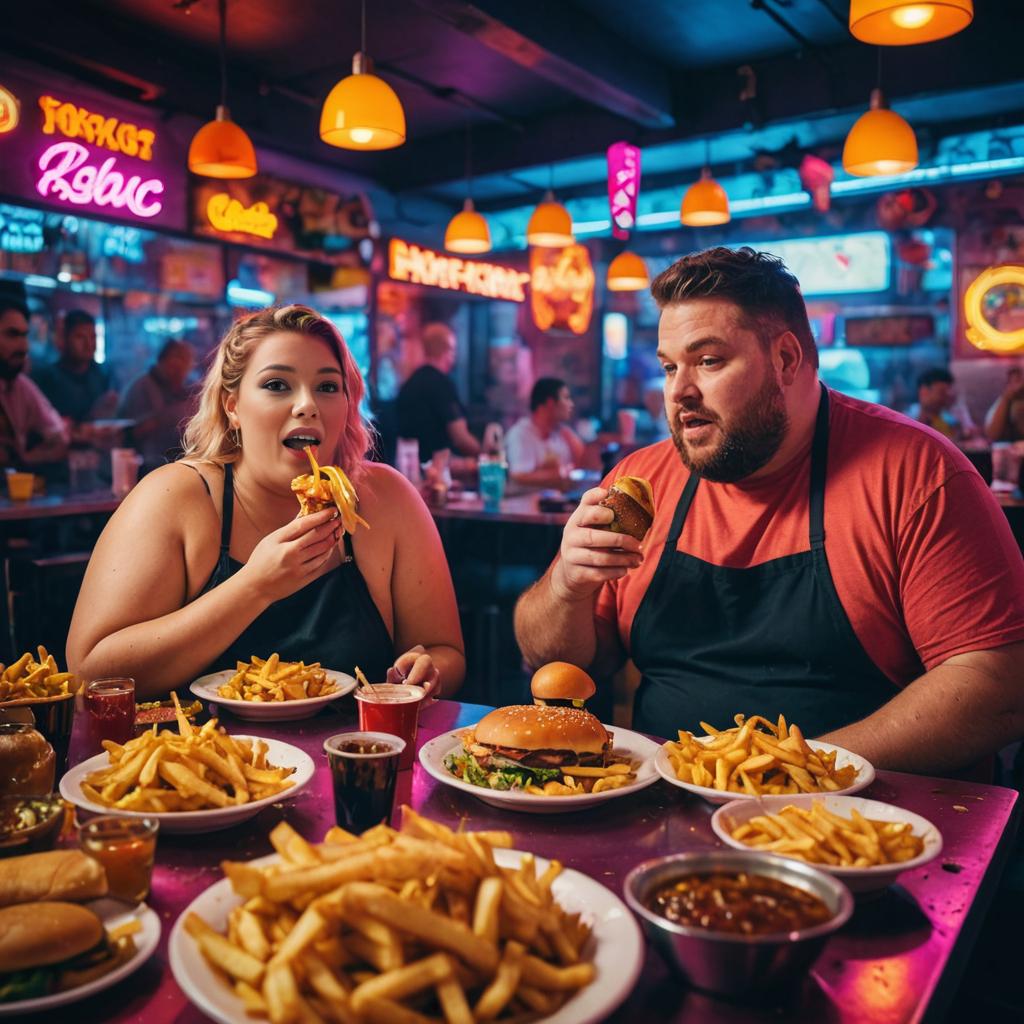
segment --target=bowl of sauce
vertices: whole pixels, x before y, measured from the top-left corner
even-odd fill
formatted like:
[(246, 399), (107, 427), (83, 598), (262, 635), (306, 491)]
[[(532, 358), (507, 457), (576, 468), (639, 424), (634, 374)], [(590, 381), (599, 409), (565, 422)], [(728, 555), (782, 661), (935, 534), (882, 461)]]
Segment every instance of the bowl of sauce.
[(739, 997), (770, 993), (782, 995), (797, 988), (829, 937), (846, 923), (853, 910), (853, 898), (841, 882), (809, 864), (770, 854), (712, 850), (671, 855), (642, 863), (630, 872), (624, 883), (626, 901), (640, 920), (647, 935), (672, 968), (683, 974), (693, 986), (717, 994)]
[(12, 795), (0, 797), (0, 857), (11, 856), (48, 850), (54, 847), (65, 821), (67, 806), (58, 794), (49, 794), (44, 796), (18, 796)]

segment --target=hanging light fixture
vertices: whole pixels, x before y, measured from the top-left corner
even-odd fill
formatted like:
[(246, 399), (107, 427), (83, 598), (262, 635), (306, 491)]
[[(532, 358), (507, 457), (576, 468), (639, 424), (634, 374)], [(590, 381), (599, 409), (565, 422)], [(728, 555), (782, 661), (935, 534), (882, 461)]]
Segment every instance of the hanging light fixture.
[(476, 211), (471, 196), (472, 169), (471, 158), (471, 130), (467, 121), (466, 134), (466, 187), (467, 197), (464, 202), (463, 210), (452, 217), (446, 229), (444, 245), (447, 250), (463, 254), (477, 254), (489, 252), (492, 247), (490, 232), (486, 218)]
[(620, 253), (609, 264), (606, 280), (606, 286), (609, 291), (638, 291), (646, 289), (649, 285), (649, 274), (644, 260), (638, 255), (627, 250)]
[(352, 73), (337, 83), (326, 98), (321, 112), (319, 133), (322, 141), (336, 147), (357, 150), (378, 150), (394, 148), (403, 144), (406, 138), (406, 124), (404, 111), (396, 93), (384, 80), (373, 74), (373, 63), (366, 51), (366, 2), (362, 0), (361, 11), (361, 49), (353, 56)]
[(689, 187), (681, 202), (680, 219), (682, 224), (695, 227), (712, 226), (728, 223), (731, 217), (727, 195), (724, 189), (712, 176), (710, 166), (710, 139), (706, 143), (705, 165), (702, 170), (699, 180)]
[(907, 45), (930, 42), (953, 35), (967, 27), (973, 19), (973, 0), (931, 0), (927, 2), (909, 2), (905, 0), (851, 0), (849, 20), (850, 32), (859, 40), (874, 45)]
[(219, 39), (221, 89), (215, 119), (202, 126), (192, 139), (188, 154), (188, 166), (190, 171), (198, 175), (222, 179), (238, 179), (252, 177), (257, 173), (257, 160), (254, 146), (245, 131), (231, 120), (226, 101), (227, 84), (226, 61), (226, 0), (219, 0), (220, 40)]
[(553, 248), (564, 247), (574, 244), (575, 240), (572, 228), (572, 219), (567, 209), (556, 200), (554, 192), (554, 165), (549, 165), (549, 187), (542, 200), (535, 209), (528, 222), (526, 238), (528, 245)]
[(850, 174), (863, 177), (899, 174), (912, 170), (918, 163), (918, 147), (913, 129), (901, 116), (888, 109), (881, 87), (882, 73), (882, 52), (880, 47), (877, 52), (876, 86), (871, 93), (870, 108), (854, 124), (845, 140), (842, 158), (844, 169)]

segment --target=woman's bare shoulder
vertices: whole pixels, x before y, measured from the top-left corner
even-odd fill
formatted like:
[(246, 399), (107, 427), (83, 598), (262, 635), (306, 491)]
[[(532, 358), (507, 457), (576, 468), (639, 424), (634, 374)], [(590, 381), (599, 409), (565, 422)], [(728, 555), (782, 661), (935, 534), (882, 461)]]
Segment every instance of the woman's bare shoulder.
[(382, 463), (366, 463), (363, 469), (357, 489), (360, 501), (360, 514), (367, 518), (372, 513), (380, 511), (390, 514), (396, 511), (400, 513), (424, 505), (419, 494), (409, 481), (392, 467)]
[(116, 518), (123, 520), (144, 519), (159, 531), (161, 521), (170, 529), (180, 528), (185, 521), (198, 517), (216, 516), (216, 511), (204, 481), (211, 485), (221, 472), (216, 466), (174, 463), (161, 467), (146, 475), (131, 491), (118, 510)]

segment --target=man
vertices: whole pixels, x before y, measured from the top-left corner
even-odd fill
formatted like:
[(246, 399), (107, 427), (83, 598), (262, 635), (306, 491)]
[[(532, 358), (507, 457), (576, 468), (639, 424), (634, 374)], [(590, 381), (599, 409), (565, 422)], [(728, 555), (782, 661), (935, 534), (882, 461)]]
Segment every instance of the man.
[(918, 378), (917, 387), (918, 400), (908, 411), (908, 416), (935, 429), (956, 443), (966, 441), (979, 436), (979, 432), (965, 406), (957, 401), (954, 378), (949, 370), (942, 368), (935, 368), (924, 371)]
[(629, 455), (615, 472), (649, 478), (655, 494), (655, 521), (644, 542), (602, 530), (613, 514), (598, 504), (606, 490), (590, 490), (565, 527), (560, 553), (542, 580), (521, 598), (516, 615), (517, 639), (531, 664), (565, 659), (607, 676), (629, 655), (643, 674), (633, 713), (636, 728), (666, 736), (703, 721), (729, 727), (734, 713), (784, 714), (807, 732), (855, 751), (883, 768), (928, 773), (959, 770), (1024, 735), (1024, 564), (1004, 516), (981, 478), (953, 445), (900, 414), (824, 389), (818, 380), (816, 348), (796, 279), (770, 254), (719, 248), (683, 258), (656, 278), (651, 290), (662, 311), (658, 337), (671, 439)]
[(580, 463), (584, 452), (584, 443), (567, 425), (574, 411), (574, 404), (568, 387), (562, 379), (544, 376), (535, 382), (530, 395), (530, 415), (522, 417), (509, 431), (505, 438), (506, 454), (510, 479), (522, 485), (546, 488), (565, 487), (568, 480), (568, 471)]
[(444, 323), (432, 323), (423, 328), (421, 339), (426, 361), (408, 379), (400, 390), (397, 401), (398, 433), (399, 438), (416, 439), (419, 443), (419, 458), (421, 462), (428, 461), (436, 450), (451, 449), (460, 454), (473, 456), (480, 453), (480, 444), (468, 429), (465, 410), (449, 375), (455, 364), (457, 344), (454, 332)]
[(88, 422), (111, 416), (117, 403), (117, 393), (112, 387), (109, 371), (95, 361), (97, 343), (95, 318), (84, 310), (71, 310), (65, 316), (63, 322), (61, 357), (55, 364), (41, 368), (33, 374), (34, 380), (60, 414), (69, 421), (73, 442), (90, 443), (94, 433)]
[(181, 424), (194, 413), (195, 393), (186, 383), (194, 365), (195, 354), (192, 346), (183, 341), (173, 339), (166, 342), (160, 351), (154, 366), (130, 384), (121, 401), (118, 414), (136, 421), (131, 433), (143, 456), (143, 472), (147, 472), (174, 458), (181, 446)]
[(0, 294), (0, 463), (7, 466), (31, 468), (61, 461), (67, 453), (68, 433), (63, 420), (39, 389), (24, 373), (28, 353), (29, 315), (27, 305), (17, 297)]
[(1003, 392), (987, 413), (985, 429), (987, 437), (993, 442), (1024, 440), (1024, 371), (1019, 367), (1011, 367), (1007, 372), (1007, 379)]

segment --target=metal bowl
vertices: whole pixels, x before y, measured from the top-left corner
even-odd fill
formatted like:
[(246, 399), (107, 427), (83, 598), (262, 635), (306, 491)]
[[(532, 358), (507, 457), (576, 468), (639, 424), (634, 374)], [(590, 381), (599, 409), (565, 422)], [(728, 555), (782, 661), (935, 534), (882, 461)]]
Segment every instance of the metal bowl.
[[(641, 921), (645, 933), (671, 966), (683, 973), (693, 986), (709, 992), (736, 997), (768, 993), (780, 994), (799, 983), (821, 951), (829, 935), (841, 928), (852, 914), (854, 901), (845, 884), (808, 864), (771, 854), (711, 850), (670, 855), (641, 863), (628, 874), (623, 885), (626, 902)], [(742, 871), (765, 876), (790, 884), (820, 898), (833, 914), (827, 922), (808, 928), (782, 933), (748, 936), (688, 927), (670, 921), (645, 906), (648, 897), (656, 888), (691, 872)]]

